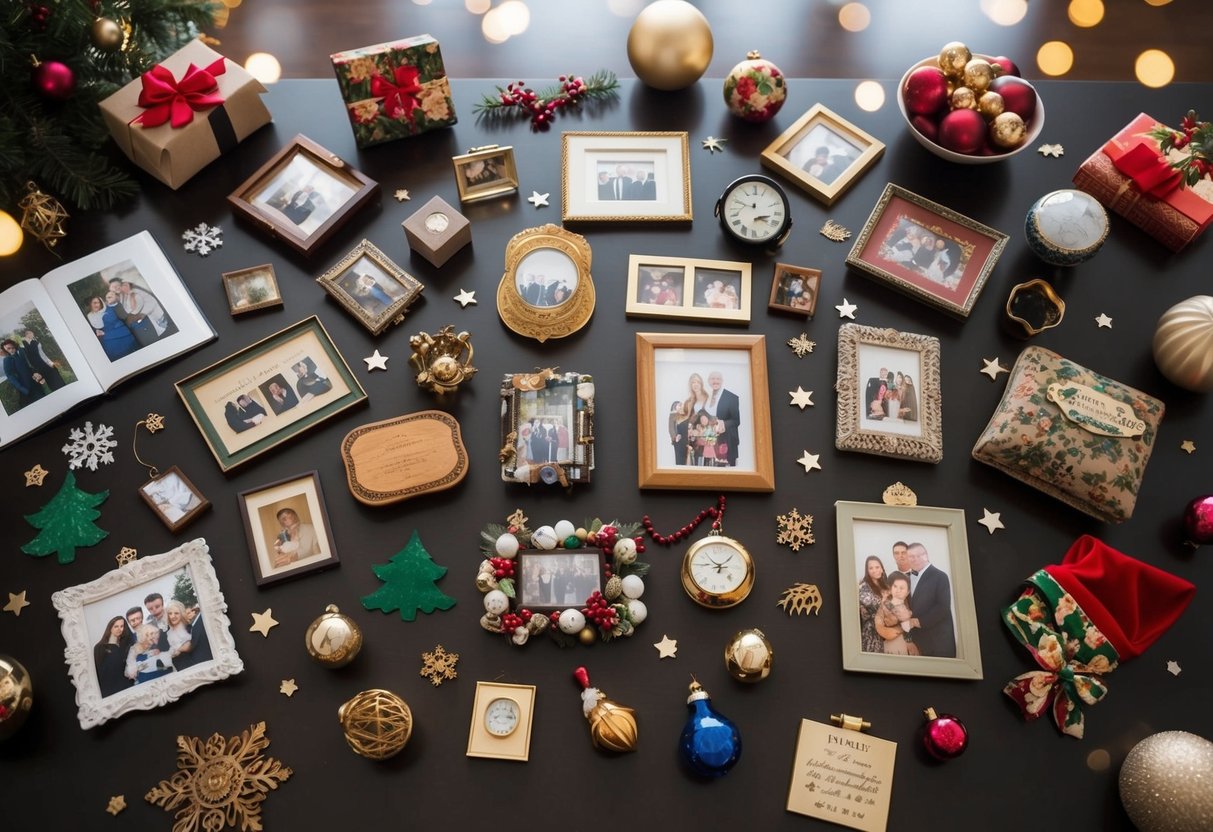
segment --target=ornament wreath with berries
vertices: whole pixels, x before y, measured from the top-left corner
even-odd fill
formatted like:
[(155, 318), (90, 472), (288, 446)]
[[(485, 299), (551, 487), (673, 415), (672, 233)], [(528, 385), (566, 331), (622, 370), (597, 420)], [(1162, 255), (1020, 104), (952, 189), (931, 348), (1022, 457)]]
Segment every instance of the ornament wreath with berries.
[(522, 81), (509, 84), (506, 88), (496, 87), (496, 95), (485, 95), (473, 110), (478, 116), (484, 118), (515, 118), (521, 115), (529, 115), (534, 129), (546, 131), (564, 108), (579, 106), (583, 100), (602, 101), (615, 97), (619, 86), (615, 73), (603, 69), (588, 79), (572, 75), (560, 75), (558, 86), (535, 92)]
[[(544, 631), (562, 648), (631, 636), (647, 616), (647, 608), (641, 598), (649, 565), (637, 559), (645, 550), (640, 524), (606, 523), (597, 518), (577, 528), (568, 519), (532, 530), (526, 526), (526, 519), (518, 511), (504, 524), (488, 524), (481, 534), (482, 560), (475, 583), (484, 596), (485, 613), (480, 622), (485, 631), (505, 635), (513, 645), (521, 646)], [(597, 574), (590, 574), (581, 558), (555, 559), (572, 555), (593, 558)], [(595, 586), (583, 598), (577, 594)]]
[(1150, 133), (1151, 137), (1157, 141), (1163, 154), (1170, 156), (1171, 152), (1187, 150), (1189, 152), (1168, 159), (1170, 166), (1181, 174), (1181, 183), (1188, 186), (1194, 186), (1203, 177), (1213, 175), (1213, 125), (1206, 121), (1200, 121), (1196, 110), (1190, 110), (1182, 120), (1180, 131), (1175, 131), (1163, 125), (1157, 125)]

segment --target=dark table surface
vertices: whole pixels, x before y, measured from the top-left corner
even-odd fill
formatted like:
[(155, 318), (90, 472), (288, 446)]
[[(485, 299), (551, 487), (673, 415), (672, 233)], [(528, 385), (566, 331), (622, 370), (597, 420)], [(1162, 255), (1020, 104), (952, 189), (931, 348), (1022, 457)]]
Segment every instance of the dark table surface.
[[(147, 789), (175, 770), (175, 736), (233, 735), (259, 720), (268, 721), (272, 753), (295, 773), (263, 806), (267, 829), (378, 826), (397, 818), (415, 827), (494, 825), (588, 829), (616, 823), (632, 826), (811, 828), (819, 823), (784, 811), (798, 721), (844, 711), (870, 719), (873, 734), (899, 743), (889, 829), (1005, 828), (1012, 814), (1060, 818), (1074, 829), (1130, 829), (1117, 795), (1116, 774), (1129, 748), (1152, 732), (1179, 728), (1212, 737), (1209, 602), (1204, 594), (1151, 649), (1110, 676), (1108, 698), (1088, 711), (1086, 740), (1064, 738), (1045, 720), (1025, 726), (1000, 689), (1031, 661), (1000, 624), (999, 611), (1035, 569), (1058, 560), (1083, 532), (1199, 584), (1211, 576), (1207, 552), (1188, 553), (1179, 543), (1182, 506), (1212, 485), (1204, 461), (1213, 450), (1209, 400), (1168, 384), (1151, 361), (1150, 342), (1157, 317), (1173, 303), (1208, 290), (1209, 240), (1175, 256), (1118, 216), (1103, 252), (1087, 264), (1065, 272), (1044, 266), (1027, 249), (1021, 230), (1026, 208), (1043, 193), (1068, 185), (1078, 163), (1140, 111), (1175, 120), (1208, 88), (1176, 85), (1157, 92), (1126, 84), (1042, 82), (1049, 118), (1039, 141), (1065, 145), (1059, 160), (1026, 151), (1004, 164), (953, 166), (927, 153), (906, 133), (888, 82), (884, 109), (866, 114), (853, 103), (854, 82), (795, 80), (784, 111), (769, 125), (745, 125), (726, 114), (715, 79), (676, 94), (659, 94), (627, 81), (615, 103), (562, 117), (551, 133), (532, 134), (525, 120), (496, 128), (477, 123), (470, 109), (491, 81), (456, 81), (457, 127), (357, 152), (334, 82), (280, 82), (266, 96), (275, 121), (175, 193), (143, 175), (144, 196), (120, 212), (73, 217), (61, 252), (67, 261), (146, 228), (156, 236), (220, 334), (219, 341), (145, 375), (0, 454), (7, 543), (0, 568), (0, 593), (27, 590), (31, 605), (18, 617), (0, 613), (0, 650), (23, 661), (36, 682), (36, 707), (23, 731), (0, 747), (6, 829), (168, 828), (171, 817), (141, 800)], [(518, 650), (479, 629), (477, 529), (520, 508), (537, 523), (651, 514), (659, 529), (677, 528), (716, 493), (636, 490), (634, 332), (738, 332), (694, 323), (628, 320), (623, 313), (628, 256), (634, 253), (754, 260), (753, 332), (766, 334), (777, 491), (730, 495), (726, 529), (758, 559), (758, 586), (741, 606), (716, 613), (696, 607), (678, 587), (681, 548), (649, 547), (648, 619), (631, 640), (563, 652), (545, 641)], [(1066, 321), (1035, 342), (1164, 400), (1168, 408), (1133, 520), (1117, 528), (1103, 525), (970, 459), (969, 450), (1004, 389), (979, 373), (983, 356), (1010, 366), (1022, 346), (998, 324), (1008, 288), (1034, 275), (1052, 278), (1067, 301)], [(133, 713), (87, 732), (79, 729), (51, 592), (102, 576), (124, 545), (152, 555), (197, 536), (209, 543), (246, 671), (154, 711)], [(985, 679), (968, 681), (846, 673), (841, 668), (834, 500), (873, 501), (898, 479), (916, 490), (921, 504), (965, 509)], [(588, 231), (599, 304), (590, 325), (571, 338), (542, 345), (507, 332), (493, 309), (505, 242), (523, 228), (560, 220), (560, 129), (689, 131), (696, 221), (690, 227), (597, 227)], [(220, 472), (175, 394), (172, 382), (312, 313), (319, 315), (370, 394), (370, 403), (225, 476)], [(937, 466), (833, 450), (837, 303), (858, 304), (857, 322), (938, 336), (942, 346), (944, 460)], [(1011, 235), (1009, 244), (968, 321), (956, 321), (843, 267), (850, 244), (831, 243), (815, 231), (829, 217), (858, 232), (887, 181), (892, 181)], [(888, 144), (886, 154), (830, 210), (789, 186), (796, 229), (777, 259), (737, 248), (724, 239), (710, 211), (725, 183), (759, 168), (760, 150), (818, 100)], [(593, 484), (570, 493), (501, 483), (496, 465), (498, 381), (503, 374), (552, 365), (593, 374), (598, 386), (598, 465)], [(309, 260), (234, 222), (223, 198), (291, 137), (302, 131), (383, 184), (383, 202), (360, 213)], [(455, 489), (386, 508), (363, 507), (346, 489), (338, 442), (354, 426), (436, 406), (459, 418), (472, 462), (468, 479)], [(253, 579), (235, 494), (313, 468), (320, 471), (342, 564), (338, 569), (258, 590)], [(67, 429), (88, 419), (116, 427), (116, 463), (77, 475), (82, 488), (112, 492), (98, 524), (111, 535), (67, 566), (26, 557), (17, 548), (34, 534), (20, 517), (39, 509), (62, 480)], [(521, 194), (465, 207), (475, 242), (439, 270), (409, 252), (399, 224), (434, 193), (458, 205), (449, 157), (488, 142), (515, 146)], [(365, 236), (426, 284), (425, 298), (401, 325), (374, 339), (311, 281)], [(539, 686), (529, 764), (464, 757), (475, 681), (496, 679)], [(381, 586), (369, 568), (399, 551), (415, 528), (446, 576), (439, 584), (459, 605), (412, 622), (362, 609), (358, 599)], [(167, 416), (155, 463), (179, 465), (214, 505), (178, 538), (168, 533), (135, 493), (146, 475), (129, 450), (133, 427), (150, 410)], [(700, 783), (679, 768), (676, 747), (692, 672), (741, 729), (746, 749), (739, 765), (718, 783)], [(417, 727), (406, 751), (379, 765), (352, 755), (337, 728), (336, 706), (368, 687), (387, 687), (410, 702)], [(480, 374), (446, 402), (416, 388), (407, 366), (409, 334), (449, 323), (473, 332)], [(639, 752), (611, 759), (592, 750), (570, 671), (584, 662), (598, 686), (639, 713)], [(353, 665), (334, 673), (311, 662), (303, 648), (303, 631), (328, 603), (337, 603), (363, 627), (367, 645)], [(774, 259), (823, 270), (818, 316), (807, 325), (764, 309)], [(274, 262), (286, 307), (234, 320), (228, 313), (219, 273)], [(777, 653), (771, 678), (746, 687), (727, 676), (721, 650), (734, 631), (755, 625), (766, 631)], [(925, 705), (960, 716), (972, 731), (969, 752), (945, 766), (927, 761), (916, 740)], [(795, 507), (816, 517), (816, 544), (795, 553), (775, 543), (775, 516)], [(775, 606), (782, 590), (798, 580), (817, 583), (827, 600), (820, 616), (790, 618)], [(420, 653), (439, 643), (461, 654), (458, 679), (435, 689), (419, 675)], [(47, 272), (57, 263), (29, 241), (18, 255), (0, 262), (4, 285)], [(181, 250), (180, 232), (202, 221), (224, 227), (225, 245), (205, 260)], [(250, 614), (270, 607), (280, 624), (267, 638), (249, 632)], [(782, 343), (806, 328), (818, 349), (800, 361)], [(38, 462), (52, 471), (47, 488), (24, 488), (21, 473)], [(677, 659), (659, 661), (652, 645), (666, 633), (680, 642)], [(390, 357), (387, 373), (367, 374), (361, 359), (377, 348)], [(1007, 529), (991, 536), (978, 523), (984, 507), (1000, 512)], [(806, 475), (796, 460), (805, 449), (821, 454), (822, 469)], [(787, 390), (812, 389), (814, 408), (789, 407)], [(723, 154), (710, 155), (698, 146), (709, 133), (729, 139)], [(117, 793), (131, 806), (114, 822), (102, 813)], [(451, 298), (462, 288), (476, 291), (479, 303), (462, 310)], [(551, 206), (537, 210), (523, 200), (533, 190), (550, 193)], [(277, 692), (286, 677), (300, 685), (292, 699)], [(1096, 328), (1099, 313), (1113, 317), (1113, 329)], [(404, 204), (390, 197), (401, 186), (413, 194)]]

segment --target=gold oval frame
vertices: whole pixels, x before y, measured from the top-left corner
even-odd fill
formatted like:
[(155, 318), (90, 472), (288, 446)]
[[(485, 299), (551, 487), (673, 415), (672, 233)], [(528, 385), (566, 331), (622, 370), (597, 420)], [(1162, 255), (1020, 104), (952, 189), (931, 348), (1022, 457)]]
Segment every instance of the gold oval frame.
[[(541, 341), (566, 337), (580, 330), (591, 318), (595, 308), (596, 294), (590, 271), (592, 253), (587, 239), (552, 223), (518, 232), (507, 244), (505, 251), (505, 270), (497, 290), (497, 309), (502, 322), (515, 333)], [(557, 307), (535, 307), (523, 300), (516, 287), (516, 272), (523, 259), (530, 254), (541, 249), (554, 249), (570, 258), (577, 270), (577, 285), (569, 299)]]

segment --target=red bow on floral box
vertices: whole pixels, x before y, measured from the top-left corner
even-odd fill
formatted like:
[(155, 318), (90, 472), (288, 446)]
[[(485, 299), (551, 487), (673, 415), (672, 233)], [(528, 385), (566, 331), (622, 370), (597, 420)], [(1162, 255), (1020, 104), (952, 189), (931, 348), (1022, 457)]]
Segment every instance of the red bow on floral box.
[(1119, 214), (1174, 251), (1181, 250), (1213, 222), (1213, 182), (1204, 177), (1191, 186), (1181, 184), (1181, 175), (1169, 164), (1172, 160), (1161, 153), (1158, 141), (1152, 135), (1161, 123), (1143, 112), (1082, 163), (1073, 180), (1076, 187), (1092, 195), (1108, 208)]
[(226, 59), (196, 39), (100, 103), (101, 110), (113, 138), (130, 160), (175, 190), (212, 161), (272, 119), (261, 98), (266, 89), (242, 67)]

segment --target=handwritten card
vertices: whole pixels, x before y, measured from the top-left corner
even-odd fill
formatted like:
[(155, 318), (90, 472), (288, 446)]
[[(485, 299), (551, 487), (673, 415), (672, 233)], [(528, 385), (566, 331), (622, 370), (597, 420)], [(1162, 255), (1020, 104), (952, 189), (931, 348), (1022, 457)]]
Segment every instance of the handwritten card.
[(887, 826), (897, 743), (858, 732), (808, 720), (802, 720), (792, 772), (787, 810), (867, 832), (883, 832)]

